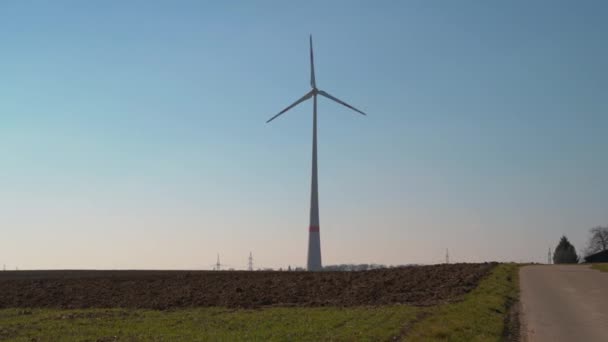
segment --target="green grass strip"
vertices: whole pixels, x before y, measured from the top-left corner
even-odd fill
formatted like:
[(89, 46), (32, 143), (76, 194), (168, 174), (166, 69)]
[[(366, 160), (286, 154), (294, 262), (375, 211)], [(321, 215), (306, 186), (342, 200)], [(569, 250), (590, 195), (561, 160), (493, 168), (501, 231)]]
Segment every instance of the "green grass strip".
[(85, 340), (170, 341), (310, 341), (369, 341), (388, 340), (401, 334), (402, 327), (415, 320), (422, 309), (410, 306), (396, 305), (397, 306), (348, 308), (267, 308), (259, 310), (235, 310), (223, 308), (205, 308), (183, 309), (169, 311), (110, 309), (63, 310), (51, 309), (8, 309), (0, 310), (0, 340), (19, 341), (81, 341)]
[(594, 264), (591, 266), (594, 270), (595, 269), (605, 272), (608, 272), (608, 263), (603, 263), (599, 264)]
[(511, 303), (515, 302), (518, 297), (518, 264), (502, 264), (497, 266), (489, 276), (481, 282), (477, 288), (465, 296), (464, 301), (437, 307), (427, 318), (416, 324), (407, 336), (407, 340), (419, 341), (504, 341), (505, 325), (505, 319), (509, 313), (508, 311)]

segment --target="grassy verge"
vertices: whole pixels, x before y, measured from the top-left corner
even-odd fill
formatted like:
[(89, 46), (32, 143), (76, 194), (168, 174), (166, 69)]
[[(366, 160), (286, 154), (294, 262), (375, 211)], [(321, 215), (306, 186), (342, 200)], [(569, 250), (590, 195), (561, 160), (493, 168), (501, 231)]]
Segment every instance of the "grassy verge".
[(164, 311), (125, 309), (58, 310), (50, 309), (0, 309), (0, 340), (29, 341), (79, 341), (84, 340), (111, 341), (116, 339), (134, 341), (176, 340), (185, 341), (275, 341), (296, 340), (319, 341), (329, 340), (350, 341), (375, 341), (403, 339), (418, 341), (435, 340), (466, 341), (496, 341), (504, 339), (505, 319), (508, 315), (508, 306), (517, 296), (517, 265), (502, 264), (496, 267), (485, 280), (461, 302), (432, 307), (414, 307), (402, 305), (350, 308), (289, 308), (281, 307), (256, 310), (235, 310), (223, 308), (201, 308)]
[(593, 263), (592, 268), (595, 269), (605, 272), (608, 272), (608, 263), (604, 263), (600, 264), (594, 264)]
[(514, 264), (501, 264), (474, 290), (466, 296), (462, 302), (437, 307), (431, 315), (414, 326), (407, 338), (416, 341), (436, 340), (463, 341), (499, 341), (504, 340), (509, 328), (508, 324), (509, 310), (512, 303), (516, 302), (518, 295), (518, 266)]

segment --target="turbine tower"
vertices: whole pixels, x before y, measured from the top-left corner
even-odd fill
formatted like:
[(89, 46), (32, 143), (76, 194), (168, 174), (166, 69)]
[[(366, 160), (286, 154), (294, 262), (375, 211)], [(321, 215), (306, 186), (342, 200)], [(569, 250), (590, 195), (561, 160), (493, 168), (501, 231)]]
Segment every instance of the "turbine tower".
[(253, 271), (253, 258), (252, 253), (251, 251), (248, 259), (248, 269), (249, 271)]
[(312, 42), (312, 36), (310, 36), (310, 71), (311, 69), (310, 80), (311, 90), (298, 100), (265, 122), (268, 123), (286, 112), (297, 105), (313, 97), (313, 119), (312, 154), (311, 189), (310, 219), (309, 226), (308, 259), (306, 268), (310, 271), (318, 271), (322, 269), (321, 251), (320, 244), (320, 230), (319, 215), (318, 192), (317, 161), (317, 96), (321, 95), (363, 115), (367, 114), (344, 102), (324, 91), (317, 88), (315, 79), (314, 62)]

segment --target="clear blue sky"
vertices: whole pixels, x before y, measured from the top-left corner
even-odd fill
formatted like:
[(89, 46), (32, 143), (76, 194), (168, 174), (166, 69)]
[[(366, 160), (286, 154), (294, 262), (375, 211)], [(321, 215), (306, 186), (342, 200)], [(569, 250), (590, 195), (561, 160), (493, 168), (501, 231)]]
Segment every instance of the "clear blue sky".
[(369, 113), (366, 118), (321, 98), (319, 105), (319, 165), (321, 240), (324, 263), (373, 262), (392, 264), (441, 262), (448, 247), (453, 261), (546, 261), (546, 251), (564, 234), (582, 251), (589, 227), (608, 223), (608, 43), (608, 4), (604, 1), (431, 1), (332, 2), (78, 1), (0, 1), (0, 263), (23, 268), (208, 268), (219, 251), (223, 262), (243, 269), (252, 250), (257, 266), (305, 265), (310, 187), (311, 101), (268, 125), (263, 122), (309, 90), (308, 33), (313, 35), (319, 87)]

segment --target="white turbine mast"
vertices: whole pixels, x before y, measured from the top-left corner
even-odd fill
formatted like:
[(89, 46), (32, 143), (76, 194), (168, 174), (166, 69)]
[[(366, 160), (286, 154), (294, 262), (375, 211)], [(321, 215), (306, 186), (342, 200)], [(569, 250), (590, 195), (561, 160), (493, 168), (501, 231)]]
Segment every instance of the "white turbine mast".
[(364, 112), (348, 104), (324, 91), (317, 88), (314, 67), (314, 60), (312, 42), (312, 36), (310, 36), (310, 83), (312, 89), (299, 99), (265, 122), (269, 123), (295, 106), (313, 97), (313, 127), (312, 150), (311, 196), (308, 251), (307, 269), (310, 271), (320, 271), (322, 267), (320, 243), (320, 232), (319, 215), (318, 192), (317, 165), (317, 96), (320, 95), (327, 98), (363, 115), (367, 115)]

